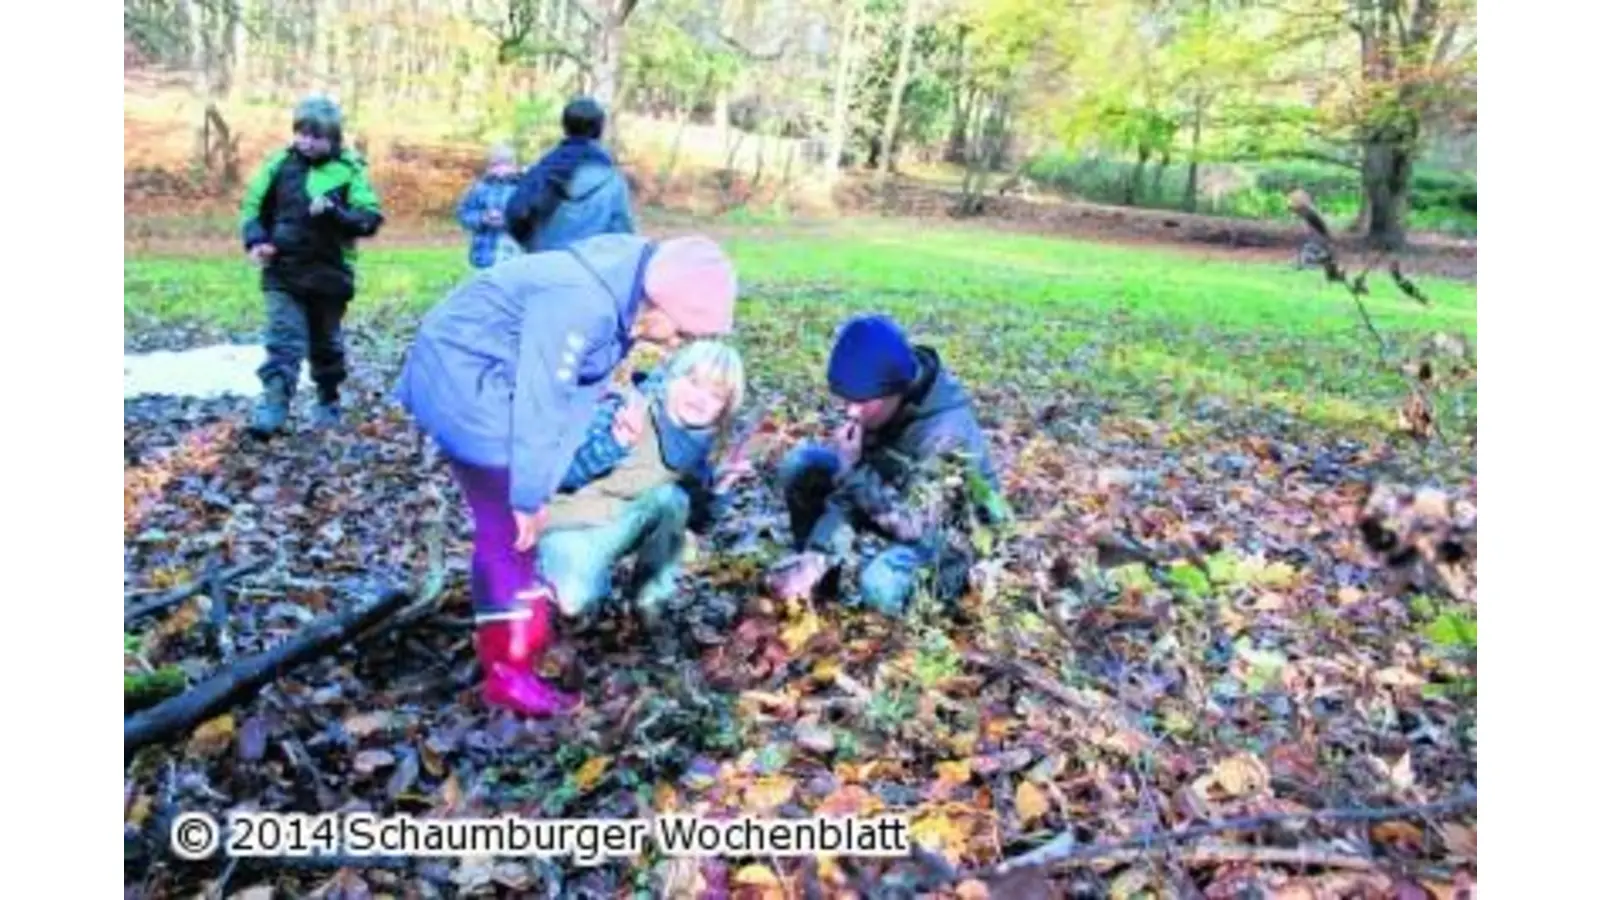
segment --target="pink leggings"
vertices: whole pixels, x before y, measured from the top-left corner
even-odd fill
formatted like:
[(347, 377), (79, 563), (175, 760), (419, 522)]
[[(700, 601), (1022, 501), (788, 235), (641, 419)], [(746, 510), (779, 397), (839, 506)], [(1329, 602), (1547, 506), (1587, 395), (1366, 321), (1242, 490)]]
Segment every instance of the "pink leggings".
[(536, 559), (536, 548), (522, 554), (514, 549), (517, 531), (509, 498), (509, 470), (504, 468), (477, 466), (452, 460), (452, 472), (471, 509), (475, 527), (472, 563), (471, 591), (475, 613), (479, 616), (519, 612), (529, 608), (528, 601), (518, 595), (540, 582)]

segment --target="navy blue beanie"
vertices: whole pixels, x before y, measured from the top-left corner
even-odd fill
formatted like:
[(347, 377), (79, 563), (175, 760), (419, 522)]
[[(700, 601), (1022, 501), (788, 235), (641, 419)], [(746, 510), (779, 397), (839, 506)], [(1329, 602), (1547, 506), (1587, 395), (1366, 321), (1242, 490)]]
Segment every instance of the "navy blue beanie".
[(902, 394), (911, 387), (918, 375), (918, 365), (914, 350), (902, 330), (889, 318), (879, 315), (867, 315), (852, 319), (842, 327), (831, 351), (827, 374), (830, 390), (847, 401), (862, 402)]

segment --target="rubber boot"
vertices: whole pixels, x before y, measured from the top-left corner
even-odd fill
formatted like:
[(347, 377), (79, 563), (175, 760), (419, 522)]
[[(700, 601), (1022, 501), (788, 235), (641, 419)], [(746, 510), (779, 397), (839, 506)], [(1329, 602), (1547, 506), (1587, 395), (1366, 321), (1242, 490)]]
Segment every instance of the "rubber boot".
[(249, 430), (257, 438), (268, 438), (278, 433), (285, 427), (289, 414), (290, 393), (281, 380), (275, 379), (263, 380), (263, 391), (254, 410)]
[(339, 393), (337, 388), (318, 388), (318, 401), (313, 411), (312, 420), (313, 427), (320, 429), (330, 429), (338, 426), (342, 412), (339, 400)]
[(580, 698), (558, 690), (535, 673), (535, 668), (550, 640), (548, 600), (535, 600), (530, 610), (505, 614), (508, 618), (479, 619), (475, 643), (478, 657), (485, 678), (483, 697), (488, 704), (508, 709), (521, 715), (541, 718), (569, 713), (579, 705)]

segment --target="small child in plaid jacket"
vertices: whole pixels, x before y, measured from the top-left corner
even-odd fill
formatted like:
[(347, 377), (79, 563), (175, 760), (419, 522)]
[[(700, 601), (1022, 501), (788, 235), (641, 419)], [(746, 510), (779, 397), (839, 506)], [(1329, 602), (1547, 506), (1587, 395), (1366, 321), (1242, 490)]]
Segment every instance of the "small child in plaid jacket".
[(505, 217), (505, 209), (516, 188), (519, 177), (514, 152), (504, 144), (491, 147), (485, 172), (469, 189), (457, 206), (457, 219), (469, 235), (469, 262), (475, 268), (486, 268), (522, 252), (521, 246), (510, 236)]

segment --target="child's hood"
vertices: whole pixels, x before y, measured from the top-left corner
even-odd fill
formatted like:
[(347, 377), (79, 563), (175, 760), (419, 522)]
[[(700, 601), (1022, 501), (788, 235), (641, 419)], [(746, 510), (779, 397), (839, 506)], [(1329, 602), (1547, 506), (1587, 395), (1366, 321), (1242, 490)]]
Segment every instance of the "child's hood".
[(611, 182), (615, 178), (619, 177), (614, 169), (607, 165), (586, 161), (576, 169), (566, 189), (567, 200), (581, 201), (589, 197)]

